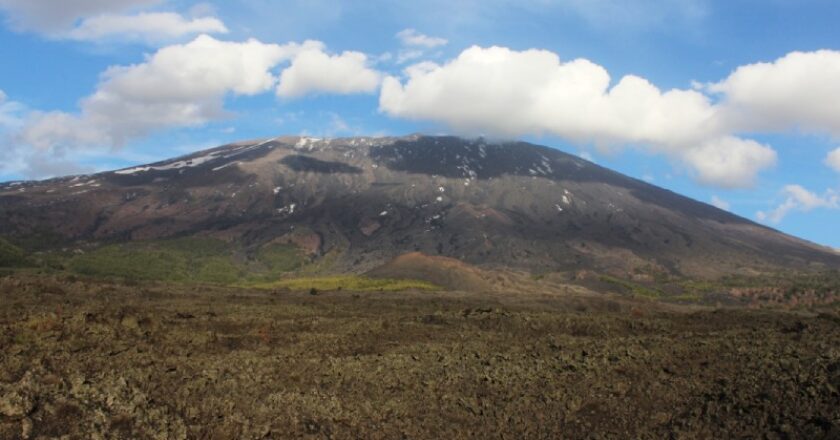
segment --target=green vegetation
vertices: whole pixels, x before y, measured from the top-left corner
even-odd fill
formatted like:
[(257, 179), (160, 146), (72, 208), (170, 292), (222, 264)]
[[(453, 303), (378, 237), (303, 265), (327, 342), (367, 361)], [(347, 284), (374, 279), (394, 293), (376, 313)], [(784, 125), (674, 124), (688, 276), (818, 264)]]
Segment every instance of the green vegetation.
[(331, 264), (338, 254), (334, 252), (330, 253), (317, 263), (306, 265), (306, 259), (298, 248), (292, 245), (268, 245), (258, 250), (251, 261), (237, 256), (229, 244), (220, 240), (205, 238), (181, 238), (181, 239), (106, 245), (83, 254), (71, 256), (65, 265), (69, 271), (90, 276), (186, 283), (198, 283), (252, 286), (263, 288), (282, 288), (294, 290), (330, 290), (373, 291), (380, 290), (397, 291), (410, 289), (431, 290), (441, 290), (431, 283), (413, 280), (379, 279), (351, 275), (319, 277), (312, 276), (297, 278), (292, 275), (295, 271), (311, 274), (326, 265)]
[(72, 257), (66, 267), (71, 271), (90, 276), (178, 282), (194, 282), (228, 284), (237, 281), (244, 273), (243, 268), (236, 264), (226, 244), (218, 239), (184, 238), (174, 240), (107, 245), (86, 253)]
[(600, 281), (614, 285), (624, 289), (632, 294), (632, 295), (650, 298), (660, 298), (664, 296), (664, 293), (658, 289), (648, 287), (635, 283), (607, 275), (602, 275), (599, 277)]
[(321, 277), (313, 276), (299, 278), (292, 275), (295, 271), (310, 274), (324, 266), (331, 264), (338, 254), (331, 252), (318, 263), (306, 265), (306, 259), (299, 249), (291, 245), (268, 245), (258, 250), (251, 261), (241, 258), (231, 248), (229, 244), (220, 240), (205, 238), (182, 238), (173, 240), (127, 243), (102, 246), (83, 254), (68, 256), (64, 265), (69, 271), (89, 276), (185, 283), (197, 283), (252, 286), (269, 289), (280, 288), (295, 290), (326, 290), (375, 291), (379, 290), (398, 291), (410, 289), (429, 290), (441, 290), (438, 286), (423, 281), (395, 279), (381, 279), (350, 275)]
[(268, 282), (304, 266), (305, 259), (299, 250), (291, 245), (269, 245), (258, 250), (253, 259), (249, 261), (227, 242), (210, 238), (180, 238), (178, 239), (106, 245), (81, 254), (64, 257), (53, 255), (52, 259), (64, 259), (63, 266), (69, 271), (89, 276), (187, 283), (202, 283), (227, 285), (245, 282)]
[(0, 237), (0, 267), (21, 267), (31, 265), (31, 263), (25, 252), (18, 247), (13, 245)]
[(300, 268), (304, 263), (304, 259), (299, 249), (291, 245), (284, 245), (270, 244), (260, 249), (256, 256), (257, 261), (267, 268), (270, 275), (275, 275), (279, 273), (290, 272)]
[(14, 244), (23, 249), (33, 252), (59, 248), (67, 243), (67, 238), (55, 232), (47, 230), (37, 230), (21, 236), (16, 236), (14, 239)]
[(306, 274), (315, 274), (324, 272), (331, 268), (342, 254), (341, 250), (337, 248), (333, 248), (319, 259), (301, 268), (300, 272)]
[(372, 278), (353, 275), (295, 278), (268, 283), (258, 284), (254, 287), (270, 289), (308, 290), (313, 289), (326, 291), (339, 290), (362, 291), (399, 291), (411, 289), (435, 291), (442, 288), (424, 281), (400, 279)]

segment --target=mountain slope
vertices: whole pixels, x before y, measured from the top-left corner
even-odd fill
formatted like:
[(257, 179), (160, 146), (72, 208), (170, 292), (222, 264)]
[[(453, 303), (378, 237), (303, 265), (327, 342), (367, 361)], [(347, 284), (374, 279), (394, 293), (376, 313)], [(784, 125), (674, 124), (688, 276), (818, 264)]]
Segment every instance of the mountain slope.
[(95, 175), (0, 185), (0, 230), (15, 243), (46, 249), (96, 243), (149, 240), (186, 236), (212, 237), (231, 242), (248, 259), (268, 244), (286, 243), (296, 246), (313, 261), (328, 261), (327, 270), (366, 272), (410, 251), (455, 258), (471, 265), (545, 271), (586, 269), (616, 273), (664, 273), (711, 277), (735, 272), (777, 270), (784, 268), (839, 268), (840, 256), (827, 249), (765, 227), (742, 218), (550, 148), (519, 142), (495, 142), (415, 135), (401, 138), (364, 138), (322, 139), (291, 137), (236, 143), (163, 162)]

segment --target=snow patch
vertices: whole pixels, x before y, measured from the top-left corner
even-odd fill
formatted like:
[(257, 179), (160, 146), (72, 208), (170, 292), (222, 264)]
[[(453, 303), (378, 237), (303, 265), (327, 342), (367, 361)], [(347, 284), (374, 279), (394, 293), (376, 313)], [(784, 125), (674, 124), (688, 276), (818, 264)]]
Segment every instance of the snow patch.
[(293, 203), (278, 209), (277, 208), (277, 212), (280, 214), (286, 214), (290, 215), (294, 214), (297, 204)]
[[(115, 171), (114, 174), (127, 175), (150, 171), (150, 170), (163, 171), (196, 167), (203, 164), (220, 158), (219, 156), (222, 152), (217, 151), (198, 157), (178, 160), (167, 164), (154, 166), (141, 166)], [(234, 155), (224, 156), (229, 157)]]
[(121, 170), (116, 171), (114, 172), (115, 174), (124, 175), (128, 175), (143, 172), (149, 171), (149, 170), (153, 169), (153, 167), (145, 166), (140, 166), (142, 167), (137, 167)]
[(233, 166), (239, 164), (239, 161), (234, 161), (229, 163), (213, 168), (212, 171), (218, 171), (228, 167)]
[(295, 145), (294, 148), (297, 149), (303, 149), (305, 148), (311, 150), (314, 146), (314, 144), (322, 140), (321, 138), (309, 137), (301, 137)]

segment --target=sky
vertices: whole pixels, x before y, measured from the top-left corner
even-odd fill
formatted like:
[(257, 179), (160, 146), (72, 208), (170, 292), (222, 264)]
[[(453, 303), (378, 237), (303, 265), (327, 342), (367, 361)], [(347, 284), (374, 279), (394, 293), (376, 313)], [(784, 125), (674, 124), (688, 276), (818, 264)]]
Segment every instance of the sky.
[(0, 0), (0, 181), (43, 178), (116, 169), (156, 161), (238, 140), (294, 135), (337, 137), (363, 135), (449, 134), (525, 140), (553, 147), (819, 244), (840, 248), (840, 27), (840, 4), (834, 0), (371, 0), (239, 0), (215, 1), (163, 0)]

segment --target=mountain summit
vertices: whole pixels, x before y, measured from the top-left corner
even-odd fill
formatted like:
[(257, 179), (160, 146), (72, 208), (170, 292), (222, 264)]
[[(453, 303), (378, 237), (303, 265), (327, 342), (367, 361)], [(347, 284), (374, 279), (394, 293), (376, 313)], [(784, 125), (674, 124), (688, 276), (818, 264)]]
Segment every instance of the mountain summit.
[(640, 271), (692, 276), (711, 277), (743, 271), (840, 267), (840, 255), (732, 214), (547, 147), (521, 142), (492, 142), (482, 139), (414, 135), (403, 137), (317, 139), (309, 137), (284, 137), (235, 143), (157, 163), (91, 175), (0, 185), (0, 230), (12, 240), (36, 242), (43, 248), (141, 241), (194, 236), (217, 238), (236, 246), (246, 257), (275, 242), (293, 245), (314, 262), (328, 259), (330, 272), (367, 272), (409, 252), (453, 259), (484, 268), (503, 267), (535, 271), (588, 270), (630, 274)]

